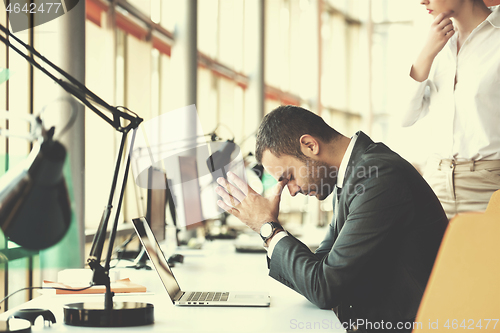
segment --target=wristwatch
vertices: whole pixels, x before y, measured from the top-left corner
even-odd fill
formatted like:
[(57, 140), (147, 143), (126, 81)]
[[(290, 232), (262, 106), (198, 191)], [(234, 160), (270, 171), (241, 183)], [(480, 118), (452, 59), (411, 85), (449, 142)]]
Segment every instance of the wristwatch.
[(279, 223), (275, 222), (268, 222), (264, 224), (263, 224), (261, 228), (260, 229), (260, 235), (265, 243), (272, 237), (273, 237), (275, 233), (279, 230), (284, 230), (282, 226)]

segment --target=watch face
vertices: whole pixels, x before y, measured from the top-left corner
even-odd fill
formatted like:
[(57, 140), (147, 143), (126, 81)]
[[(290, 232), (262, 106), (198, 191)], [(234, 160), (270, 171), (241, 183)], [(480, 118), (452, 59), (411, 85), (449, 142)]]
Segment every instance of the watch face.
[(260, 233), (262, 237), (266, 237), (266, 238), (271, 236), (273, 229), (272, 227), (268, 222), (261, 227)]

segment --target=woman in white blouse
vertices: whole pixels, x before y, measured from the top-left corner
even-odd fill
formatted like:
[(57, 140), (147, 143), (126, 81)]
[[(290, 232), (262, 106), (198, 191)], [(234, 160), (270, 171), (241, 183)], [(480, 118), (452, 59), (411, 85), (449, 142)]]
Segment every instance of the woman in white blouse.
[(424, 116), (433, 117), (430, 132), (433, 138), (432, 156), (429, 160), (424, 176), (439, 198), (449, 219), (458, 213), (469, 211), (484, 211), (493, 192), (500, 189), (500, 6), (488, 8), (482, 0), (421, 0), (420, 2), (434, 18), (427, 41), (413, 65), (410, 72), (412, 83), (410, 102), (403, 119), (403, 126), (410, 126)]

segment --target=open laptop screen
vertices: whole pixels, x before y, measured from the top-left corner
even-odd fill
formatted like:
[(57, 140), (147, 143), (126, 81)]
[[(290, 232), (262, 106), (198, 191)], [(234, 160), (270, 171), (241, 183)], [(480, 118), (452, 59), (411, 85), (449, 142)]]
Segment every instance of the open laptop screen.
[(167, 260), (156, 239), (149, 225), (144, 217), (133, 219), (134, 228), (142, 244), (145, 249), (150, 260), (153, 264), (173, 303), (175, 298), (180, 291), (180, 288), (168, 264)]

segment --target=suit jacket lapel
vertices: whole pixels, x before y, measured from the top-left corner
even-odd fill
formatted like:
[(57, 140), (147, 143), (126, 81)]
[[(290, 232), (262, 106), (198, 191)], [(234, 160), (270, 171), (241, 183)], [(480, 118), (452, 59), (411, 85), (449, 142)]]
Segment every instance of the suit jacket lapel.
[[(356, 133), (358, 137), (352, 151), (348, 164), (344, 178), (343, 185), (342, 183), (342, 188), (345, 188), (346, 183), (351, 177), (349, 176), (356, 173), (353, 170), (357, 164), (361, 161), (363, 154), (368, 150), (370, 145), (375, 144), (364, 132), (360, 131)], [(345, 199), (347, 193), (342, 193), (344, 194), (340, 196)], [(349, 190), (345, 192), (350, 192)]]
[[(335, 207), (336, 211), (338, 210), (337, 219), (335, 222), (335, 239), (336, 239), (344, 224), (348, 214), (348, 210), (346, 207), (345, 209), (348, 196), (353, 194), (354, 190), (350, 185), (352, 182), (353, 175), (356, 175), (355, 167), (361, 160), (364, 153), (368, 150), (370, 145), (375, 144), (366, 134), (361, 131), (355, 133), (358, 135), (349, 160), (342, 186), (342, 190), (338, 202), (338, 207)], [(337, 187), (335, 190), (335, 195), (333, 200), (335, 200), (337, 192)]]
[[(340, 196), (339, 199), (337, 194), (338, 192), (338, 188), (339, 187), (335, 186), (334, 197), (333, 195), (334, 206), (335, 212), (333, 217), (334, 221), (334, 240), (336, 240), (338, 236), (339, 231), (338, 224), (338, 219), (340, 215), (339, 213), (340, 203)], [(338, 197), (338, 201), (337, 199)]]

